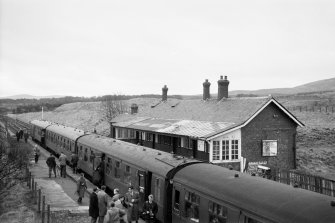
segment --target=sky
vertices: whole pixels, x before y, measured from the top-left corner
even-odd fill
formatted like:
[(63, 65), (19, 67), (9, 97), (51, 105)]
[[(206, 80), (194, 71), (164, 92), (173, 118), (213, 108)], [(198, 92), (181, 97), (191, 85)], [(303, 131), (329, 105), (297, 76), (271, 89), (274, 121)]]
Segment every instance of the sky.
[(217, 93), (217, 81), (221, 76), (227, 76), (230, 82), (229, 90), (250, 90), (293, 87), (319, 80), (335, 77), (335, 1), (310, 0), (229, 0), (170, 0), (166, 1), (154, 0), (99, 0), (0, 0), (0, 97), (21, 94), (28, 94), (36, 96), (61, 95), (90, 97), (111, 94), (161, 94), (163, 85), (167, 85), (169, 94), (181, 94), (185, 95), (202, 94), (202, 84), (207, 78), (211, 84), (211, 93)]

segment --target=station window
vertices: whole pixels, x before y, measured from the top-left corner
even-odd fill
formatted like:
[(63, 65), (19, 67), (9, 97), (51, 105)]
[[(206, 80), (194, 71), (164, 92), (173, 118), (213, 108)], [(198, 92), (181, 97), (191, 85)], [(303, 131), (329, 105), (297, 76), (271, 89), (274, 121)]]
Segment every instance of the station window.
[(209, 213), (209, 222), (212, 223), (226, 223), (227, 221), (227, 207), (223, 206), (211, 201), (209, 201), (208, 211)]
[(124, 183), (129, 184), (131, 184), (131, 169), (129, 165), (125, 165), (124, 178)]
[(239, 159), (238, 158), (238, 149), (239, 145), (238, 144), (238, 140), (232, 140), (231, 150), (232, 158), (230, 159), (235, 160)]
[(120, 161), (115, 161), (115, 169), (114, 167), (115, 172), (114, 177), (119, 179), (121, 177), (120, 172)]
[(218, 141), (213, 141), (213, 160), (220, 160), (220, 142)]
[(222, 160), (229, 160), (229, 140), (222, 140)]
[(135, 133), (135, 131), (131, 129), (130, 132), (130, 138), (132, 139), (136, 138)]
[(145, 133), (145, 140), (148, 141), (153, 141), (153, 134), (151, 133)]
[(185, 213), (184, 213), (186, 218), (193, 222), (199, 222), (199, 212), (200, 196), (196, 194), (191, 192), (185, 191)]

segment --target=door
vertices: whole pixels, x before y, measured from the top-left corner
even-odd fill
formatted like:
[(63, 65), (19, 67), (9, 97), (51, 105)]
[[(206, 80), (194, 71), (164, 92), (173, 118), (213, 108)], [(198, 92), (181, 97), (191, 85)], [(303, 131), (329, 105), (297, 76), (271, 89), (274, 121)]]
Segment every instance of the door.
[(145, 179), (145, 172), (143, 171), (138, 171), (138, 187), (140, 199), (139, 202), (139, 206), (140, 208), (143, 207), (146, 197), (145, 199), (146, 192), (145, 183), (146, 182)]
[(172, 148), (173, 146), (172, 150), (174, 154), (176, 154), (178, 145), (178, 138), (177, 137), (173, 137), (172, 140)]

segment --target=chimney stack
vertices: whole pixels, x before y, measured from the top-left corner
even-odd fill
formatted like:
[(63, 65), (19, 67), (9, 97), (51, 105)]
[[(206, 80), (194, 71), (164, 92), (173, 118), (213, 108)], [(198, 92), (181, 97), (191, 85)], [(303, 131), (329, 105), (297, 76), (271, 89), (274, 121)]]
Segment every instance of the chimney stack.
[(131, 114), (136, 114), (138, 111), (138, 105), (134, 103), (131, 105)]
[(164, 87), (162, 89), (162, 101), (167, 101), (167, 93), (168, 89), (166, 85), (164, 85)]
[(228, 82), (227, 77), (226, 75), (224, 79), (223, 80), (223, 76), (220, 76), (220, 80), (218, 80), (218, 100), (221, 100), (223, 98), (228, 98), (228, 90), (229, 80)]
[(211, 99), (210, 98), (210, 87), (211, 83), (207, 81), (209, 80), (207, 78), (203, 84), (203, 100)]

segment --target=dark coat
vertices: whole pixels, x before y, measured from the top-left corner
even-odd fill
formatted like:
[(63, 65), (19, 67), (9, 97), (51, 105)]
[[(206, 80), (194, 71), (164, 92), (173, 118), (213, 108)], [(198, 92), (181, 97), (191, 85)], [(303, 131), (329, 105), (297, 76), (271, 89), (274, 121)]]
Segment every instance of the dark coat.
[[(132, 195), (130, 192), (127, 192), (125, 195), (125, 200), (127, 204), (133, 204), (131, 205), (133, 206), (129, 205), (127, 216), (128, 214), (128, 220), (137, 221), (139, 218), (139, 207), (138, 205), (140, 197), (138, 192), (134, 190)], [(132, 201), (133, 198), (134, 200), (134, 202), (130, 202)]]
[(83, 198), (87, 187), (86, 181), (85, 179), (81, 177), (78, 181), (77, 184), (77, 192), (79, 197)]
[(146, 216), (147, 220), (152, 219), (156, 219), (156, 215), (158, 211), (158, 206), (156, 202), (154, 201), (153, 200), (151, 204), (149, 201), (146, 201), (143, 207), (143, 212), (147, 213), (146, 214)]
[(51, 156), (47, 158), (46, 162), (49, 168), (54, 168), (56, 166), (56, 162), (55, 157)]
[(94, 191), (90, 196), (89, 209), (89, 216), (94, 217), (92, 218), (96, 218), (100, 216), (99, 215), (98, 198), (97, 195)]

